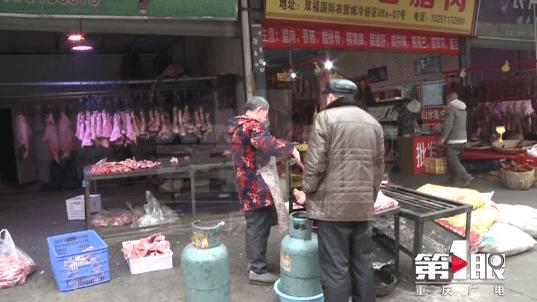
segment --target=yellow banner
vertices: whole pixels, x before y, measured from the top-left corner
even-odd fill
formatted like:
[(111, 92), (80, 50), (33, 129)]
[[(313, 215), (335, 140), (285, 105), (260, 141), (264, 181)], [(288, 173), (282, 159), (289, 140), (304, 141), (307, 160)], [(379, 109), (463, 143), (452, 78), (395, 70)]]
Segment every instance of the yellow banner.
[(349, 0), (329, 0), (325, 1), (313, 0), (266, 0), (266, 18), (271, 19), (323, 23), (333, 23), (362, 26), (417, 30), (465, 35), (471, 35), (475, 16), (476, 0)]

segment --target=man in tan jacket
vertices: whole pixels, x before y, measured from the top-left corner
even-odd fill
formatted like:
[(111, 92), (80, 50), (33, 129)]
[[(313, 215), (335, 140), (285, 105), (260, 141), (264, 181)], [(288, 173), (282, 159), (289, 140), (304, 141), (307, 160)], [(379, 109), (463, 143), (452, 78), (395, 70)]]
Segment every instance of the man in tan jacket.
[(373, 117), (356, 105), (353, 96), (357, 88), (353, 82), (346, 80), (330, 80), (324, 93), (328, 106), (316, 116), (308, 144), (308, 152), (305, 159), (304, 182), (304, 190), (307, 195), (306, 208), (308, 217), (317, 221), (318, 227), (320, 264), (321, 268), (321, 281), (326, 302), (348, 302), (349, 293), (354, 301), (366, 302), (375, 301), (375, 286), (372, 263), (372, 228), (370, 224), (374, 214), (374, 204), (384, 172), (384, 144), (382, 127)]

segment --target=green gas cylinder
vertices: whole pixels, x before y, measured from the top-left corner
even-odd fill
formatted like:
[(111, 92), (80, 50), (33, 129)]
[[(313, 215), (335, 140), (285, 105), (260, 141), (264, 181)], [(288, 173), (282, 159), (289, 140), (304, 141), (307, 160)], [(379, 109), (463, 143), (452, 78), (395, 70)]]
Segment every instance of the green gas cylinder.
[(297, 297), (309, 297), (319, 295), (322, 291), (320, 280), (318, 242), (317, 235), (312, 232), (312, 224), (311, 220), (307, 219), (304, 211), (295, 212), (290, 215), (289, 232), (282, 241), (281, 245), (280, 262), (280, 290), (287, 295)]
[(192, 242), (184, 248), (181, 257), (181, 269), (183, 278), (186, 286), (185, 293), (185, 301), (190, 302), (209, 302), (220, 301), (225, 302), (230, 301), (230, 280), (229, 257), (227, 248), (221, 243), (220, 236), (224, 226), (223, 221), (213, 226), (203, 226), (200, 221), (195, 221), (192, 225), (193, 232), (192, 237)]

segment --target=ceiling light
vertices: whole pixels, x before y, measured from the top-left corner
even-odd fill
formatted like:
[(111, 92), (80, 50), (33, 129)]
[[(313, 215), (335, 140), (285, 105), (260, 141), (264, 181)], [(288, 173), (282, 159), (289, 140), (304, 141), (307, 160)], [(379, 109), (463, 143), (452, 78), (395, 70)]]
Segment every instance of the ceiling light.
[(73, 50), (71, 51), (81, 52), (90, 51), (94, 49), (92, 46), (88, 45), (80, 44), (81, 45), (76, 45), (71, 48)]
[(293, 71), (291, 71), (290, 76), (292, 79), (296, 79), (297, 77), (297, 73), (296, 73)]
[(324, 62), (324, 68), (328, 70), (331, 70), (333, 67), (333, 63), (329, 60), (328, 60)]
[(85, 37), (81, 34), (69, 34), (67, 38), (69, 40), (67, 41), (75, 42), (79, 42), (85, 40)]

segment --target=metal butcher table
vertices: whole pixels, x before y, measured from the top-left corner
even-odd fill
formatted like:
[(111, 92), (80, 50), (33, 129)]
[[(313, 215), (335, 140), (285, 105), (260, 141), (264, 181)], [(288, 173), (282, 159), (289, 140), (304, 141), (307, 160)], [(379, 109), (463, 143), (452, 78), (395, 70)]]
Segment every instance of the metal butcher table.
[(180, 164), (176, 166), (171, 166), (169, 162), (163, 161), (160, 168), (143, 169), (127, 173), (110, 175), (94, 175), (90, 173), (91, 170), (89, 166), (84, 167), (84, 179), (83, 184), (85, 188), (85, 212), (86, 224), (89, 228), (91, 216), (90, 209), (90, 196), (92, 187), (96, 187), (96, 183), (100, 181), (134, 178), (136, 177), (159, 176), (179, 174), (187, 174), (190, 179), (190, 190), (192, 206), (192, 211), (193, 217), (196, 217), (196, 193), (195, 176), (197, 171), (200, 171), (216, 169), (234, 169), (231, 161), (216, 161), (213, 159), (206, 159), (202, 160), (191, 159), (187, 160), (180, 160)]
[[(472, 206), (467, 204), (445, 199), (422, 193), (407, 188), (396, 186), (382, 186), (381, 189), (385, 195), (398, 201), (400, 209), (400, 216), (405, 218), (414, 222), (414, 235), (412, 248), (407, 247), (403, 244), (400, 245), (401, 250), (413, 258), (413, 270), (415, 276), (415, 267), (414, 262), (417, 255), (421, 252), (423, 240), (423, 230), (425, 222), (433, 222), (440, 218), (445, 218), (466, 213), (466, 219), (465, 236), (463, 237), (458, 234), (454, 233), (457, 236), (466, 239), (467, 249), (468, 255), (470, 252), (470, 244), (471, 216)], [(445, 230), (452, 233), (452, 231), (446, 228)]]

